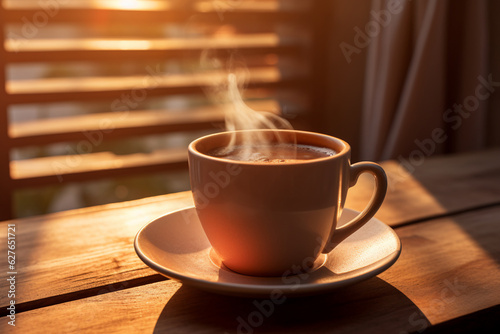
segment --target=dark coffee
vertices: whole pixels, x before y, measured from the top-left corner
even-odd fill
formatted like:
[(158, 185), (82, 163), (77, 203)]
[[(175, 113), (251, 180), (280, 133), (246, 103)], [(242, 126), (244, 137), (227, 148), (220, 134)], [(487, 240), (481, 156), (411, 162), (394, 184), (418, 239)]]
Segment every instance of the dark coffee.
[(237, 145), (231, 148), (218, 148), (208, 152), (208, 155), (223, 158), (240, 161), (258, 162), (265, 163), (281, 163), (308, 160), (326, 157), (335, 155), (336, 153), (333, 149), (322, 147), (318, 147), (310, 145), (277, 143), (275, 144), (246, 145)]

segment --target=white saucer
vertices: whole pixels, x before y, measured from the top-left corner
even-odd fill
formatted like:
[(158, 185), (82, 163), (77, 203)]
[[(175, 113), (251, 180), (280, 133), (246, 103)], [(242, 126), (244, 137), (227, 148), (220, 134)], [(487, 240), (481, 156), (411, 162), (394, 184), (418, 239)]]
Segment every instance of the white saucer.
[[(387, 225), (376, 219), (372, 219), (361, 228), (342, 242), (329, 254), (322, 266), (311, 272), (289, 277), (253, 277), (236, 273), (212, 262), (209, 255), (211, 248), (199, 221), (194, 207), (189, 207), (160, 217), (150, 222), (139, 231), (134, 242), (135, 251), (144, 263), (161, 274), (191, 286), (212, 292), (230, 295), (267, 298), (272, 294), (283, 294), (287, 296), (309, 295), (322, 293), (356, 283), (379, 274), (389, 268), (399, 257), (401, 250), (401, 243), (395, 232)], [(345, 224), (357, 215), (356, 211), (344, 209), (339, 225)]]

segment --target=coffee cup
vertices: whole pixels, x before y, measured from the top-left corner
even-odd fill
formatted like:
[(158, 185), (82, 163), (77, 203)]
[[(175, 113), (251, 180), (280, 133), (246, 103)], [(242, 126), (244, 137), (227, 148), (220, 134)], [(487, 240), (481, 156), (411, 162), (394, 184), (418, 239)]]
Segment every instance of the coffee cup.
[[(335, 246), (370, 220), (381, 206), (387, 190), (387, 179), (383, 168), (372, 162), (350, 163), (351, 148), (345, 141), (325, 134), (292, 130), (242, 130), (217, 133), (198, 138), (189, 145), (188, 154), (191, 186), (197, 214), (212, 248), (212, 254), (227, 268), (238, 273), (255, 276), (278, 276), (287, 275), (298, 268), (305, 271), (314, 269)], [(339, 227), (338, 222), (343, 210), (349, 188), (354, 186), (362, 172), (374, 175), (375, 185), (373, 196), (365, 209), (353, 220)], [(248, 144), (243, 140), (256, 135), (266, 144)], [(255, 149), (249, 156), (239, 155), (239, 151), (247, 149), (249, 145)], [(233, 149), (227, 149), (228, 145), (232, 145)]]

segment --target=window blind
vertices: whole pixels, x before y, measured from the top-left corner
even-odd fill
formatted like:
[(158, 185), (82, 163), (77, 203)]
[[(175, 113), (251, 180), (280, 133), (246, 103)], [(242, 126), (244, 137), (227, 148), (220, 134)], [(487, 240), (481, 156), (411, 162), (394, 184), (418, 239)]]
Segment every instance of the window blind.
[[(224, 110), (209, 97), (207, 87), (224, 78), (233, 65), (247, 73), (245, 84), (241, 87), (244, 100), (252, 109), (279, 113), (297, 128), (309, 128), (314, 122), (314, 108), (317, 113), (321, 82), (319, 64), (322, 45), (317, 16), (322, 6), (319, 1), (235, 0), (191, 1), (133, 1), (49, 0), (43, 1), (3, 0), (1, 12), (1, 56), (0, 77), (2, 81), (0, 109), (0, 128), (2, 144), (0, 149), (1, 219), (56, 210), (49, 205), (37, 211), (24, 209), (30, 203), (44, 203), (54, 198), (67, 185), (85, 185), (98, 180), (172, 174), (174, 180), (187, 178), (187, 144), (199, 135), (223, 130)], [(101, 203), (170, 191), (161, 187), (154, 191), (123, 195), (131, 190), (111, 192)], [(183, 184), (173, 188), (174, 192), (187, 186)], [(101, 204), (91, 201), (80, 205)]]

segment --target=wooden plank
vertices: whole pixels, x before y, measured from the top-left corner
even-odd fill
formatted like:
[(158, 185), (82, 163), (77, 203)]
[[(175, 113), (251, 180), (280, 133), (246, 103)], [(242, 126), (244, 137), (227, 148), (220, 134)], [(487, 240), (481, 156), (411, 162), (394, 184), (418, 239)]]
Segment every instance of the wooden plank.
[[(242, 11), (235, 10), (202, 12), (190, 10), (160, 10), (156, 11), (136, 10), (129, 10), (123, 11), (112, 9), (82, 9), (61, 9), (58, 13), (49, 19), (51, 24), (57, 23), (86, 24), (96, 21), (96, 17), (104, 17), (107, 24), (131, 21), (136, 25), (154, 22), (160, 22), (164, 24), (173, 23), (183, 23), (187, 22), (195, 16), (198, 23), (211, 24), (220, 24), (223, 16), (224, 23), (233, 24), (252, 24), (256, 22), (263, 25), (267, 22), (292, 22), (299, 23), (304, 14), (297, 11)], [(14, 9), (9, 11), (5, 22), (12, 23), (17, 23), (24, 22), (22, 17), (31, 18), (41, 9)]]
[[(174, 170), (187, 170), (187, 147), (177, 149), (166, 149), (156, 150), (150, 153), (138, 153), (123, 155), (117, 155), (111, 152), (104, 152), (46, 157), (12, 161), (10, 163), (12, 183), (16, 188), (27, 187), (32, 187), (50, 184), (57, 184), (63, 182), (70, 182), (92, 180), (103, 178), (111, 178), (141, 174), (156, 173), (161, 173)], [(89, 146), (93, 145), (88, 141)]]
[(276, 33), (263, 33), (259, 34), (236, 34), (229, 36), (194, 37), (178, 38), (133, 39), (91, 38), (41, 39), (33, 39), (21, 44), (18, 48), (14, 48), (15, 41), (11, 39), (5, 40), (5, 47), (8, 52), (16, 51), (19, 54), (23, 52), (35, 52), (62, 51), (66, 50), (77, 51), (89, 51), (116, 50), (120, 51), (133, 50), (160, 50), (164, 51), (177, 50), (188, 50), (221, 49), (236, 48), (240, 49), (247, 48), (270, 48), (293, 43), (293, 39), (284, 40), (280, 39)]
[[(183, 131), (190, 131), (222, 128), (225, 117), (225, 104), (192, 108), (185, 110), (146, 110), (113, 112), (81, 115), (61, 118), (55, 118), (31, 121), (11, 125), (9, 133), (11, 139), (5, 144), (14, 147), (33, 145), (43, 145), (56, 142), (67, 141), (89, 140), (89, 137), (101, 141), (126, 137)], [(274, 100), (256, 100), (246, 102), (248, 106), (255, 110), (279, 113), (280, 109), (279, 103)]]
[[(158, 73), (158, 69), (150, 68), (149, 74), (132, 76), (108, 77), (58, 78), (36, 79), (29, 80), (9, 81), (6, 86), (7, 94), (7, 103), (27, 103), (82, 100), (95, 99), (115, 99), (119, 102), (125, 96), (140, 99), (152, 96), (183, 94), (202, 93), (204, 87), (209, 87), (215, 82), (221, 82), (227, 76), (227, 72), (211, 71), (188, 74)], [(274, 67), (251, 68), (248, 78), (248, 88), (263, 87), (287, 87), (291, 85), (301, 85), (299, 78), (292, 75), (283, 77), (280, 70)]]
[[(112, 91), (151, 89), (158, 87), (179, 87), (208, 86), (212, 83), (224, 80), (228, 73), (219, 71), (209, 71), (189, 74), (183, 74), (155, 73), (156, 68), (151, 68), (149, 75), (122, 76), (67, 78), (51, 78), (39, 79), (17, 80), (7, 81), (6, 88), (7, 92), (12, 95), (25, 94), (49, 94), (75, 92)], [(264, 68), (253, 68), (249, 73), (249, 79), (252, 81), (276, 81), (280, 79), (281, 75), (278, 69), (271, 67)]]
[[(167, 281), (115, 292), (22, 313), (17, 315), (16, 329), (23, 332), (38, 333), (57, 328), (60, 333), (76, 332), (89, 333), (105, 332), (110, 333), (251, 333), (336, 333), (365, 333), (367, 328), (376, 328), (381, 332), (396, 332), (400, 330), (411, 329), (406, 317), (419, 310), (399, 292), (382, 281), (375, 279), (360, 284), (353, 288), (348, 288), (338, 293), (315, 297), (285, 300), (271, 309), (269, 305), (265, 304), (269, 311), (265, 316), (256, 307), (267, 300), (258, 300), (226, 297), (206, 293), (187, 287), (181, 287), (179, 282)], [(7, 330), (7, 322), (3, 321), (0, 325), (0, 330)], [(82, 315), (74, 318), (74, 314)]]
[(450, 320), (484, 309), (499, 305), (500, 301), (500, 235), (500, 204), (493, 207), (464, 213), (434, 220), (401, 227), (396, 230), (402, 241), (403, 249), (400, 258), (389, 271), (378, 276), (403, 293), (415, 303), (432, 325)]
[(216, 52), (238, 49), (239, 53), (246, 55), (272, 53), (283, 54), (299, 51), (297, 40), (290, 38), (286, 39), (280, 38), (274, 33), (264, 33), (262, 34), (251, 34), (227, 36), (194, 37), (184, 38), (130, 39), (98, 39), (94, 38), (70, 39), (39, 39), (23, 40), (11, 38), (6, 40), (5, 45), (6, 50), (5, 61), (10, 63), (29, 62), (49, 62), (72, 61), (107, 61), (116, 60), (118, 55), (121, 60), (140, 59), (166, 59), (174, 57), (199, 57), (202, 50), (209, 50)]
[[(173, 281), (166, 281), (99, 295), (30, 311), (19, 314), (19, 329), (32, 333), (40, 333), (48, 328), (56, 328), (62, 332), (72, 331), (122, 333), (133, 331), (139, 332), (240, 333), (264, 332), (295, 333), (313, 332), (322, 333), (349, 333), (372, 332), (374, 328), (383, 333), (432, 331), (433, 327), (450, 330), (448, 322), (456, 329), (470, 319), (471, 314), (496, 307), (500, 298), (500, 245), (497, 241), (500, 236), (500, 206), (398, 228), (397, 232), (403, 242), (403, 253), (395, 265), (377, 277), (332, 293), (312, 297), (280, 300), (278, 304), (265, 299), (235, 298), (206, 293), (179, 284)], [(487, 319), (490, 323), (475, 324), (475, 329), (486, 329), (497, 320), (490, 311)], [(7, 324), (2, 322), (0, 328), (5, 329)]]
[(224, 116), (224, 110), (211, 107), (190, 111), (170, 112), (163, 110), (151, 110), (131, 111), (116, 113), (104, 113), (81, 115), (69, 117), (46, 119), (26, 122), (10, 125), (10, 146), (15, 147), (38, 145), (44, 145), (57, 142), (87, 140), (91, 138), (99, 142), (106, 140), (136, 136), (145, 136), (155, 134), (163, 134), (182, 131), (193, 131), (219, 128), (223, 128)]
[(227, 11), (233, 10), (242, 11), (253, 11), (268, 12), (284, 10), (295, 10), (304, 9), (305, 6), (298, 1), (293, 1), (289, 3), (288, 8), (283, 8), (283, 2), (278, 0), (252, 1), (253, 0), (247, 1), (239, 1), (234, 3), (230, 3), (216, 2), (209, 0), (201, 0), (193, 3), (193, 7), (197, 10), (203, 12), (214, 12), (226, 10)]
[[(133, 201), (68, 211), (18, 220), (1, 222), (0, 238), (7, 241), (7, 223), (16, 223), (16, 289), (20, 292), (16, 296), (16, 304), (21, 311), (28, 304), (32, 307), (40, 306), (35, 301), (39, 301), (42, 305), (63, 302), (71, 299), (81, 291), (130, 281), (155, 274), (152, 270), (146, 267), (136, 255), (133, 248), (133, 240), (138, 230), (150, 220), (171, 211), (192, 205), (191, 193), (179, 193)], [(1, 294), (0, 305), (4, 306), (8, 303), (7, 294)], [(8, 291), (7, 280), (1, 280), (0, 285), (1, 291)], [(0, 247), (5, 254), (7, 253), (7, 244), (5, 241)]]
[[(279, 0), (244, 0), (237, 3), (215, 3), (212, 1), (203, 1), (199, 0), (193, 1), (187, 6), (171, 0), (147, 0), (133, 1), (129, 3), (125, 3), (119, 0), (100, 0), (96, 2), (95, 0), (73, 0), (71, 1), (61, 1), (58, 5), (59, 10), (74, 9), (90, 9), (101, 10), (106, 9), (120, 11), (170, 11), (187, 7), (191, 7), (202, 12), (222, 10), (225, 4), (229, 9), (229, 5), (233, 10), (260, 11), (273, 11), (284, 10)], [(18, 9), (40, 9), (40, 3), (35, 0), (4, 0), (3, 5), (7, 10)], [(292, 3), (287, 6), (286, 10), (304, 8), (304, 5), (300, 6), (296, 3)]]
[(304, 15), (305, 6), (297, 2), (291, 3), (285, 7), (279, 5), (270, 5), (260, 1), (240, 1), (232, 3), (213, 3), (208, 2), (196, 4), (192, 7), (189, 3), (177, 2), (151, 2), (140, 4), (142, 1), (126, 6), (121, 2), (69, 1), (64, 3), (60, 2), (54, 9), (44, 10), (37, 1), (9, 1), (4, 7), (7, 13), (6, 22), (13, 23), (18, 23), (37, 15), (46, 15), (51, 23), (87, 24), (91, 22), (103, 22), (109, 23), (129, 21), (133, 24), (141, 24), (145, 22), (160, 22), (164, 23), (179, 22), (184, 23), (195, 18), (197, 22), (220, 24), (222, 20), (226, 23), (247, 24), (259, 21), (260, 24), (267, 21), (281, 21), (300, 20)]
[(473, 152), (450, 156), (441, 156), (428, 159), (420, 166), (416, 166), (409, 167), (413, 177), (435, 197), (447, 212), (458, 210), (469, 207), (498, 203), (500, 202), (500, 148), (493, 148), (488, 150), (477, 152)]
[[(61, 1), (55, 4), (59, 10), (72, 9), (94, 9), (98, 10), (101, 9), (124, 10), (122, 11), (133, 10), (147, 11), (156, 10), (171, 10), (175, 8), (173, 1), (143, 0), (135, 4), (133, 0), (130, 4), (125, 4), (121, 1), (113, 0), (102, 0), (98, 1), (86, 0), (73, 0), (71, 1)], [(33, 0), (4, 0), (3, 5), (6, 10), (19, 9), (36, 9), (40, 10), (40, 2)]]
[[(376, 216), (389, 225), (395, 226), (415, 221), (490, 205), (500, 204), (500, 148), (489, 150), (428, 158), (419, 166), (412, 166), (405, 162), (401, 164), (394, 161), (383, 162), (382, 165), (389, 177), (389, 186), (387, 195), (383, 205)], [(362, 210), (370, 198), (373, 185), (372, 176), (362, 174), (355, 188), (350, 190), (346, 204), (347, 207), (357, 210)]]

